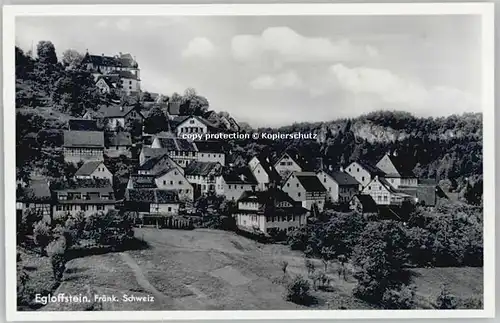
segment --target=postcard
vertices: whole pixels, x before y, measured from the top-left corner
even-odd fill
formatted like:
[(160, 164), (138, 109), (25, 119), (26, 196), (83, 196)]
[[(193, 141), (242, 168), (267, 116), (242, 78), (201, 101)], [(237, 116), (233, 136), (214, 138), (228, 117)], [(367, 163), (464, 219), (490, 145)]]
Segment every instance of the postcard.
[(281, 319), (494, 317), (494, 264), (495, 179), (494, 168), (493, 3), (369, 4), (99, 5), (5, 6), (3, 27), (6, 262), (8, 319), (17, 321), (233, 319)]

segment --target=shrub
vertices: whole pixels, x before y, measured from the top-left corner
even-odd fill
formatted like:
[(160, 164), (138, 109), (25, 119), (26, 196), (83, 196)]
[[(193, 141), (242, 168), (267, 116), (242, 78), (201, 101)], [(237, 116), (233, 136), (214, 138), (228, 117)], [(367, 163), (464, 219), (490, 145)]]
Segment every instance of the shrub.
[(438, 309), (456, 309), (458, 304), (457, 303), (457, 298), (449, 292), (448, 288), (444, 285), (443, 285), (441, 289), (441, 291), (436, 300), (436, 305)]
[(52, 239), (52, 234), (51, 229), (47, 223), (47, 222), (42, 220), (37, 223), (34, 228), (33, 232), (33, 236), (35, 244), (40, 247), (42, 254), (45, 254), (45, 249)]
[(67, 261), (66, 256), (67, 245), (66, 244), (65, 238), (61, 236), (55, 240), (50, 243), (47, 247), (47, 253), (50, 257), (53, 273), (54, 279), (59, 282), (62, 280), (63, 274), (65, 270)]
[(483, 302), (481, 297), (469, 297), (467, 298), (460, 298), (457, 300), (457, 304), (456, 308), (461, 309), (483, 309)]
[(310, 285), (308, 280), (299, 275), (294, 278), (292, 282), (287, 285), (286, 296), (286, 300), (297, 304), (305, 305), (309, 305), (313, 303), (313, 298), (310, 293)]
[(415, 286), (410, 286), (404, 285), (397, 289), (390, 289), (386, 290), (383, 296), (382, 301), (384, 308), (389, 309), (410, 309), (414, 308), (415, 304)]

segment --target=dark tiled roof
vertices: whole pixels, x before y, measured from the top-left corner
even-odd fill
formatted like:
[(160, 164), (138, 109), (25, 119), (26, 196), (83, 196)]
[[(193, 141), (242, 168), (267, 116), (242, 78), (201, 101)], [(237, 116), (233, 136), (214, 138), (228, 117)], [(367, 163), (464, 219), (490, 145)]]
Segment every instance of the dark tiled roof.
[(129, 132), (120, 132), (116, 133), (112, 133), (107, 137), (106, 144), (107, 147), (112, 146), (132, 146), (132, 142), (131, 135)]
[(432, 178), (430, 179), (418, 179), (418, 185), (428, 185), (433, 186), (438, 185), (438, 183), (436, 179), (432, 179)]
[(138, 110), (135, 106), (113, 104), (111, 105), (102, 105), (98, 112), (104, 118), (119, 118), (124, 117), (128, 114), (133, 110), (137, 110), (136, 111), (142, 118), (143, 116)]
[(297, 203), (285, 192), (279, 189), (274, 190), (260, 191), (247, 191), (243, 192), (238, 201), (243, 202), (257, 202), (261, 204), (277, 203), (282, 202), (289, 202), (292, 206)]
[(221, 169), (221, 164), (217, 162), (204, 162), (192, 161), (185, 169), (185, 175), (192, 175), (201, 176), (216, 175)]
[(159, 148), (143, 147), (141, 151), (141, 154), (143, 154), (146, 160), (147, 159), (154, 157), (157, 157), (163, 155), (168, 154), (169, 150), (165, 148)]
[(96, 83), (100, 81), (101, 79), (111, 88), (116, 88), (116, 86), (119, 82), (120, 81), (118, 75), (102, 75), (97, 77)]
[(117, 67), (125, 67), (132, 68), (138, 67), (138, 65), (130, 54), (123, 54), (114, 56), (96, 55), (91, 55), (87, 53), (83, 58), (82, 63), (92, 63), (98, 66)]
[(435, 185), (419, 185), (416, 187), (399, 186), (400, 191), (417, 198), (419, 203), (423, 203), (427, 206), (434, 206), (436, 202), (438, 187)]
[(367, 161), (356, 161), (356, 163), (357, 163), (361, 166), (373, 176), (378, 175), (376, 176), (381, 176), (385, 174), (384, 172), (375, 165)]
[(194, 142), (197, 148), (197, 151), (201, 152), (210, 153), (223, 153), (223, 144), (222, 142), (214, 141), (196, 141)]
[(64, 131), (64, 147), (75, 147), (104, 148), (104, 133), (96, 131)]
[(155, 177), (151, 175), (146, 175), (132, 174), (129, 179), (132, 183), (132, 187), (135, 188), (157, 188), (157, 186), (155, 182)]
[(271, 158), (267, 155), (263, 154), (261, 154), (256, 158), (260, 161), (259, 162), (264, 169), (268, 175), (270, 180), (273, 181), (277, 182), (281, 181), (281, 177), (271, 162)]
[(378, 208), (376, 203), (373, 199), (371, 195), (365, 194), (359, 194), (354, 197), (355, 199), (356, 197), (361, 204), (363, 209), (364, 214), (365, 213), (374, 213), (378, 212)]
[(48, 182), (44, 180), (32, 180), (27, 187), (17, 189), (16, 196), (16, 200), (22, 202), (46, 202), (51, 200), (51, 193)]
[(308, 192), (322, 192), (326, 191), (326, 189), (318, 178), (315, 174), (304, 174), (299, 173), (295, 175), (301, 184), (305, 189)]
[(88, 119), (72, 119), (68, 120), (69, 130), (80, 131), (97, 131), (97, 124), (96, 120)]
[(119, 71), (114, 71), (113, 74), (117, 74), (120, 79), (122, 78), (129, 79), (139, 80), (139, 78), (133, 73), (129, 71), (123, 70)]
[(77, 171), (74, 176), (89, 176), (96, 170), (98, 166), (102, 164), (102, 162), (100, 161), (91, 161), (84, 163)]
[(358, 186), (359, 182), (348, 174), (344, 172), (336, 171), (332, 172), (326, 172), (339, 184), (337, 185), (346, 186)]
[(166, 154), (154, 157), (147, 159), (144, 163), (139, 166), (138, 170), (145, 171), (149, 171), (156, 176), (160, 176), (173, 169), (180, 167)]
[(181, 151), (192, 152), (196, 151), (196, 148), (193, 143), (186, 139), (176, 138), (158, 137), (158, 141), (159, 141), (161, 147), (166, 149), (169, 151)]
[(223, 175), (223, 177), (224, 181), (228, 184), (257, 184), (257, 181), (248, 167), (243, 167), (245, 168), (227, 170)]
[(398, 155), (399, 156), (389, 155), (388, 156), (394, 166), (401, 177), (406, 178), (412, 178), (416, 177), (412, 170), (414, 165), (414, 162), (408, 158)]
[(59, 182), (54, 184), (52, 188), (54, 192), (61, 191), (86, 192), (113, 193), (113, 189), (111, 184), (109, 180), (103, 179), (78, 179), (76, 180)]
[(159, 204), (174, 203), (179, 203), (178, 192), (175, 190), (151, 189), (129, 189), (126, 191), (125, 198), (126, 200), (132, 202), (155, 203)]

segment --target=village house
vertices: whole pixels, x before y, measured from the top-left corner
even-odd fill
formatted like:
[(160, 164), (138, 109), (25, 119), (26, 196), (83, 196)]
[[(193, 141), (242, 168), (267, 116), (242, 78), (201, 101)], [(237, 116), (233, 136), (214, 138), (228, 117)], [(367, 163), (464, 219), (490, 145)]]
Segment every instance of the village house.
[(194, 194), (196, 198), (203, 194), (211, 193), (215, 193), (216, 189), (216, 178), (221, 175), (222, 167), (221, 163), (215, 162), (204, 162), (192, 161), (185, 169), (185, 175), (186, 179), (190, 182), (194, 189)]
[(378, 207), (376, 203), (370, 195), (364, 194), (356, 194), (352, 199), (349, 204), (350, 209), (359, 213), (363, 215), (367, 219), (375, 219), (378, 214)]
[(113, 93), (118, 95), (121, 91), (121, 83), (119, 77), (114, 75), (102, 75), (97, 77), (96, 84), (95, 83), (96, 86), (99, 90), (101, 94), (113, 94)]
[(180, 115), (180, 110), (181, 102), (170, 102), (170, 101), (166, 103), (166, 111), (164, 111), (166, 115), (169, 120), (172, 120), (179, 117)]
[(29, 209), (33, 209), (40, 217), (49, 221), (51, 220), (52, 212), (52, 207), (53, 201), (48, 181), (40, 179), (34, 180), (32, 179), (26, 187), (18, 186), (16, 193), (16, 205), (17, 221), (22, 221), (23, 214)]
[(214, 162), (219, 163), (224, 166), (225, 164), (225, 154), (223, 151), (223, 143), (216, 141), (196, 141), (194, 142), (196, 149), (196, 160), (200, 162)]
[(98, 131), (97, 123), (96, 120), (82, 118), (80, 119), (70, 119), (68, 122), (68, 126), (70, 131)]
[(98, 112), (101, 118), (105, 120), (108, 127), (110, 131), (114, 131), (121, 130), (125, 129), (126, 125), (135, 120), (141, 123), (143, 122), (144, 118), (142, 114), (138, 105), (124, 105), (112, 104), (108, 106), (105, 105), (100, 108)]
[(160, 156), (148, 159), (138, 167), (138, 174), (143, 175), (154, 175), (156, 186), (160, 189), (177, 190), (180, 201), (193, 201), (194, 197), (194, 191), (192, 186), (186, 178), (182, 169), (167, 155)]
[(115, 199), (113, 189), (109, 181), (100, 179), (95, 179), (91, 180), (78, 180), (70, 182), (59, 183), (53, 190), (56, 199), (56, 203), (53, 207), (53, 212), (54, 216), (62, 216), (66, 214), (74, 215), (82, 211), (87, 216), (88, 216), (97, 212), (106, 212), (115, 208)]
[(375, 165), (385, 173), (384, 177), (388, 180), (388, 181), (394, 188), (398, 188), (399, 186), (416, 187), (418, 186), (418, 180), (417, 176), (413, 172), (413, 163), (408, 159), (394, 153), (392, 154), (387, 154)]
[(125, 201), (124, 205), (126, 210), (129, 211), (138, 213), (139, 217), (144, 219), (145, 216), (169, 216), (178, 215), (179, 212), (180, 202), (177, 192), (175, 190), (140, 188), (136, 188), (132, 189), (127, 189), (125, 193)]
[(105, 153), (107, 157), (114, 158), (121, 156), (124, 156), (130, 158), (132, 157), (132, 151), (131, 153), (132, 143), (131, 135), (129, 132), (125, 132), (121, 131), (121, 132), (112, 133), (108, 133), (105, 138)]
[(416, 198), (404, 192), (393, 187), (386, 179), (381, 177), (375, 176), (375, 178), (362, 190), (361, 194), (370, 195), (376, 203), (378, 205), (401, 205), (405, 201), (416, 202)]
[(216, 194), (225, 196), (229, 200), (236, 201), (241, 195), (245, 191), (255, 191), (258, 183), (248, 167), (243, 168), (231, 169), (224, 170), (223, 173), (216, 178)]
[(359, 189), (359, 182), (341, 169), (340, 171), (322, 170), (316, 174), (323, 185), (327, 190), (326, 200), (335, 203), (349, 203), (354, 195), (358, 193)]
[(284, 181), (282, 188), (284, 192), (288, 193), (289, 196), (296, 201), (301, 202), (303, 207), (311, 211), (314, 205), (318, 208), (316, 209), (321, 212), (324, 208), (327, 193), (326, 189), (314, 172), (292, 172)]
[(153, 148), (145, 146), (143, 146), (140, 153), (139, 154), (139, 164), (143, 164), (147, 159), (160, 156), (167, 154), (168, 155), (169, 154), (169, 150), (165, 148)]
[(283, 178), (287, 177), (290, 173), (295, 172), (302, 172), (303, 168), (299, 162), (300, 157), (297, 152), (291, 151), (285, 151), (278, 160), (274, 163), (274, 167), (281, 177)]
[(397, 188), (401, 191), (416, 198), (417, 204), (424, 206), (435, 206), (439, 198), (440, 199), (447, 199), (449, 198), (446, 194), (438, 184), (436, 180), (432, 179), (418, 179), (418, 186), (405, 186), (401, 185)]
[(90, 161), (83, 164), (76, 172), (74, 176), (76, 180), (104, 179), (109, 181), (111, 184), (113, 181), (113, 175), (105, 165), (103, 161)]
[(344, 171), (360, 183), (360, 191), (369, 184), (375, 176), (383, 177), (386, 174), (376, 166), (368, 162), (364, 161), (355, 161), (350, 164), (346, 167)]
[(286, 193), (278, 189), (273, 189), (266, 191), (244, 191), (238, 201), (238, 208), (234, 215), (238, 228), (253, 233), (262, 233), (267, 235), (279, 231), (287, 231), (296, 228), (304, 227), (307, 223), (307, 217), (308, 211), (295, 201)]
[(120, 84), (119, 86), (121, 90), (129, 96), (139, 96), (141, 92), (141, 80), (138, 75), (130, 71), (115, 71), (107, 74), (109, 76), (113, 76), (119, 79)]
[(196, 155), (197, 149), (193, 142), (184, 139), (172, 137), (156, 137), (152, 143), (151, 148), (162, 148), (167, 150), (170, 157), (178, 164), (182, 167), (186, 167), (190, 163), (196, 159)]
[(278, 187), (280, 182), (281, 178), (279, 174), (272, 164), (269, 157), (263, 154), (252, 157), (248, 164), (251, 171), (258, 183), (258, 189), (263, 191), (274, 187)]
[(175, 130), (178, 137), (183, 138), (184, 135), (193, 134), (205, 134), (220, 131), (216, 126), (207, 120), (201, 117), (197, 116), (182, 116), (174, 119), (172, 124), (175, 125)]
[[(80, 64), (87, 70), (92, 73), (96, 81), (100, 77), (103, 75), (113, 75), (119, 72), (127, 72), (133, 75), (134, 79), (140, 80), (140, 70), (137, 61), (133, 58), (131, 54), (127, 53), (126, 54), (120, 53), (114, 56), (96, 55), (92, 55), (87, 52)], [(137, 87), (138, 87), (140, 92), (140, 81)]]
[(63, 153), (65, 162), (68, 162), (76, 164), (82, 161), (84, 162), (91, 161), (103, 161), (104, 159), (103, 155), (104, 149), (104, 133), (97, 131), (64, 131)]

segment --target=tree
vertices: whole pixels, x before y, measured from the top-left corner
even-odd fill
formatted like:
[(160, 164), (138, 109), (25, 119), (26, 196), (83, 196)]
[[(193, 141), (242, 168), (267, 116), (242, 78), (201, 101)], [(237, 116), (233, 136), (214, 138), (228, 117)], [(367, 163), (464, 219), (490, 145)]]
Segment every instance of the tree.
[(310, 293), (310, 285), (308, 280), (299, 275), (295, 277), (293, 281), (287, 285), (287, 291), (286, 289), (285, 299), (294, 303), (304, 305), (310, 305), (314, 300)]
[(59, 62), (58, 61), (54, 45), (51, 41), (40, 41), (37, 46), (37, 52), (38, 60), (40, 63), (47, 64), (56, 64)]
[(33, 236), (35, 244), (40, 247), (40, 249), (42, 254), (46, 254), (45, 249), (47, 245), (51, 242), (52, 238), (52, 234), (50, 226), (48, 225), (46, 221), (43, 220), (34, 225)]
[(62, 280), (63, 274), (65, 270), (66, 266), (67, 259), (65, 254), (67, 247), (65, 239), (62, 235), (55, 240), (50, 243), (47, 247), (47, 254), (50, 258), (53, 272), (54, 279), (59, 282)]
[(164, 131), (168, 131), (168, 122), (167, 118), (161, 109), (157, 107), (153, 107), (144, 122), (144, 131), (149, 134), (155, 134)]
[(73, 69), (78, 67), (83, 59), (84, 57), (81, 53), (73, 49), (68, 49), (63, 52), (62, 57), (62, 62), (64, 66), (68, 67)]
[(286, 261), (282, 261), (281, 264), (281, 270), (283, 271), (283, 275), (286, 275), (286, 271), (288, 266), (288, 262)]
[(152, 94), (147, 91), (145, 91), (142, 98), (144, 102), (149, 102), (154, 101), (151, 95)]
[(408, 255), (406, 251), (407, 245), (407, 240), (404, 228), (399, 222), (393, 221), (383, 221), (368, 224), (362, 234), (358, 244), (355, 248), (354, 253), (354, 264), (358, 269), (354, 276), (358, 281), (355, 291), (355, 295), (360, 298), (373, 303), (380, 303), (386, 290), (397, 288), (404, 283), (404, 267), (408, 259)]

